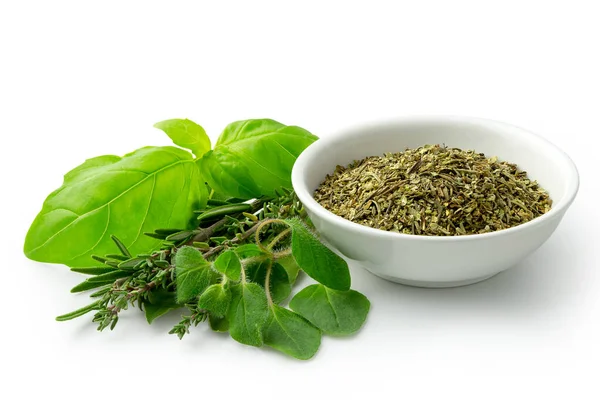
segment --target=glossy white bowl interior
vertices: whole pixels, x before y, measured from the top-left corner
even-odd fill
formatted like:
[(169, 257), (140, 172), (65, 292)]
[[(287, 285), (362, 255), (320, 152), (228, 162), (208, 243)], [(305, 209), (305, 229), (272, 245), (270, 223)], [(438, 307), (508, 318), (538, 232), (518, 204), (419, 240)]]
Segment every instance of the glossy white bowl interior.
[[(576, 167), (566, 154), (548, 141), (523, 129), (491, 120), (459, 117), (422, 117), (381, 122), (346, 130), (317, 141), (306, 149), (296, 161), (292, 174), (293, 186), (318, 231), (333, 247), (371, 272), (385, 279), (410, 285), (425, 287), (450, 287), (474, 283), (492, 276), (520, 262), (548, 239), (557, 226), (575, 197), (579, 182)], [(546, 214), (522, 225), (501, 231), (474, 235), (443, 237), (430, 237), (387, 232), (353, 223), (329, 212), (313, 199), (312, 194), (325, 177), (338, 166), (366, 157), (418, 147), (425, 144), (443, 144), (447, 146), (475, 150), (516, 164), (548, 191), (553, 201), (553, 208)]]

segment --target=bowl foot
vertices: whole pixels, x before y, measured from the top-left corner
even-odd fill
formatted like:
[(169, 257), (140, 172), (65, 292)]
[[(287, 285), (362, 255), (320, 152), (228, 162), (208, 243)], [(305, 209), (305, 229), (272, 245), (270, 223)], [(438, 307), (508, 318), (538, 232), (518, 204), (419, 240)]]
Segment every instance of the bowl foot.
[(498, 274), (496, 273), (477, 278), (457, 281), (429, 281), (409, 280), (397, 278), (389, 276), (382, 275), (369, 271), (373, 274), (383, 279), (408, 286), (424, 288), (448, 288), (464, 286), (474, 284), (488, 279)]

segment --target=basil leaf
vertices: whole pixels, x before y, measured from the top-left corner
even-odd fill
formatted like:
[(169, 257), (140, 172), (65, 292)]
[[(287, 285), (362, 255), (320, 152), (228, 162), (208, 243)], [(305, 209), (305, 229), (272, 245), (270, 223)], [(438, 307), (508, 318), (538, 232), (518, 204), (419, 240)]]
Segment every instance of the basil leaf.
[(200, 157), (205, 153), (211, 149), (211, 144), (210, 139), (203, 128), (199, 125), (192, 121), (187, 119), (172, 119), (159, 122), (154, 125), (154, 127), (160, 129), (168, 135), (176, 145), (191, 150), (196, 157)]
[(233, 250), (228, 250), (219, 255), (214, 262), (214, 266), (216, 270), (222, 273), (229, 279), (233, 281), (237, 281), (240, 279), (241, 271), (242, 266), (237, 254)]
[(220, 284), (213, 284), (206, 289), (200, 296), (198, 300), (198, 306), (209, 311), (213, 316), (221, 318), (225, 316), (230, 304), (232, 296), (231, 291)]
[(229, 196), (237, 197), (245, 200), (260, 197), (261, 193), (260, 189), (252, 178), (250, 171), (246, 165), (240, 163), (237, 156), (229, 151), (225, 146), (217, 150), (211, 150), (204, 154), (202, 158), (198, 159), (197, 163), (202, 175), (207, 181), (212, 189)]
[(206, 153), (198, 162), (202, 174), (215, 191), (234, 197), (246, 199), (255, 198), (264, 195), (274, 195), (275, 191), (283, 187), (291, 189), (291, 171), (294, 163), (299, 154), (318, 138), (309, 132), (297, 126), (287, 126), (276, 121), (268, 119), (254, 119), (235, 122), (227, 126), (219, 138), (213, 150)]
[[(270, 278), (270, 291), (272, 299), (277, 304), (286, 299), (291, 294), (291, 285), (286, 271), (280, 264), (276, 263), (272, 266)], [(266, 274), (270, 260), (267, 260), (262, 262), (253, 264), (247, 267), (246, 275), (247, 279), (260, 285), (265, 288)]]
[(185, 246), (178, 250), (175, 257), (176, 286), (177, 300), (178, 303), (183, 303), (199, 295), (213, 282), (216, 277), (214, 272), (210, 268), (211, 264), (205, 260), (201, 253), (195, 248), (189, 246)]
[(238, 342), (249, 345), (259, 347), (263, 344), (262, 330), (267, 320), (268, 310), (266, 294), (262, 287), (254, 283), (243, 283), (231, 286), (232, 298), (231, 303), (227, 315), (227, 319), (229, 322), (229, 329), (231, 337)]
[(370, 302), (365, 296), (355, 290), (343, 291), (332, 290), (323, 285), (316, 284), (307, 287), (302, 290), (293, 297), (289, 304), (290, 308), (305, 318), (320, 329), (325, 333), (330, 335), (339, 336), (348, 335), (358, 331), (365, 321), (370, 308)]
[(292, 230), (292, 254), (299, 267), (312, 278), (330, 288), (340, 290), (349, 290), (351, 281), (349, 270), (346, 262), (319, 241), (309, 229), (298, 219), (290, 219), (286, 221)]
[(264, 331), (264, 344), (298, 359), (305, 360), (309, 359), (315, 355), (321, 343), (321, 331), (299, 315), (289, 310), (274, 304), (270, 309), (269, 318)]
[(111, 234), (117, 236), (133, 254), (147, 253), (157, 246), (157, 241), (143, 234), (158, 227), (193, 227), (193, 210), (202, 207), (206, 203), (207, 191), (191, 155), (186, 151), (172, 147), (145, 147), (123, 157), (103, 156), (91, 159), (66, 174), (63, 185), (47, 197), (41, 211), (31, 225), (25, 241), (24, 250), (27, 257), (36, 261), (65, 264), (71, 267), (89, 267), (91, 255), (114, 253), (115, 244), (111, 239)]

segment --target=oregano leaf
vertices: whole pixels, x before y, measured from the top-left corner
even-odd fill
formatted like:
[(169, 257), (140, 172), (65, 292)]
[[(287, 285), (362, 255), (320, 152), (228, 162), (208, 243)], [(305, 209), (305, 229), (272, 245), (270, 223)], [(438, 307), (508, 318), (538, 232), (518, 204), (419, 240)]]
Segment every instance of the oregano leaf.
[(147, 322), (150, 324), (156, 319), (166, 314), (170, 311), (177, 307), (169, 307), (147, 303), (145, 303), (143, 307), (144, 307), (144, 311)]
[(293, 285), (297, 279), (300, 269), (293, 255), (290, 255), (285, 257), (278, 259), (278, 263), (286, 270), (290, 284)]
[(269, 317), (264, 332), (264, 344), (284, 353), (305, 361), (315, 355), (321, 343), (321, 331), (301, 316), (287, 309), (277, 305), (270, 306)]
[[(278, 263), (272, 264), (270, 279), (270, 293), (273, 301), (277, 304), (289, 297), (291, 291), (291, 285), (286, 270)], [(269, 259), (263, 262), (253, 264), (247, 267), (246, 275), (248, 280), (257, 283), (263, 287), (265, 286), (266, 275), (268, 266), (271, 262)]]
[(164, 315), (170, 311), (181, 307), (176, 300), (176, 293), (167, 290), (163, 288), (159, 288), (148, 292), (148, 301), (144, 302), (144, 306), (143, 306), (147, 322), (150, 324), (156, 319)]
[(209, 318), (208, 319), (210, 328), (214, 331), (217, 332), (227, 332), (229, 329), (229, 323), (227, 319), (228, 318), (220, 318), (215, 316), (211, 314), (209, 314)]
[(307, 286), (293, 297), (289, 304), (290, 308), (305, 318), (325, 333), (334, 336), (341, 336), (351, 334), (359, 330), (364, 323), (370, 308), (370, 302), (365, 296), (355, 290), (341, 291), (334, 290), (320, 284)]
[(238, 256), (234, 251), (228, 250), (219, 255), (214, 262), (214, 266), (216, 270), (222, 273), (229, 279), (233, 281), (237, 281), (240, 279), (241, 271), (242, 266)]
[(256, 257), (267, 254), (262, 250), (255, 244), (251, 243), (247, 244), (245, 244), (240, 246), (236, 248), (235, 249), (236, 254), (241, 258), (247, 258)]
[(349, 290), (351, 281), (349, 270), (346, 262), (319, 241), (309, 229), (298, 218), (286, 220), (286, 223), (292, 228), (292, 254), (299, 267), (312, 278), (330, 288), (338, 290)]
[(263, 344), (263, 340), (262, 331), (267, 320), (268, 310), (266, 294), (263, 288), (255, 283), (247, 283), (243, 282), (239, 284), (231, 286), (232, 300), (227, 314), (230, 334), (233, 339), (244, 344), (259, 347)]
[(209, 311), (213, 315), (217, 317), (224, 317), (226, 314), (230, 304), (232, 295), (229, 289), (220, 284), (213, 284), (206, 289), (200, 296), (198, 300), (198, 307)]
[(201, 253), (193, 247), (187, 246), (180, 248), (175, 257), (176, 277), (176, 290), (178, 303), (183, 303), (199, 295), (211, 284), (215, 274), (210, 267), (211, 264), (205, 260)]

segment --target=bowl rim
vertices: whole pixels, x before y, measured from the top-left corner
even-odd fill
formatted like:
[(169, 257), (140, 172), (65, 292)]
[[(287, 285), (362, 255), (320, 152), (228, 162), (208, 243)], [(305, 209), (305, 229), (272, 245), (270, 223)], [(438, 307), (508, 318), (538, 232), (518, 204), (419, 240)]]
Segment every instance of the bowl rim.
[[(297, 159), (292, 170), (292, 185), (296, 194), (303, 205), (318, 216), (335, 224), (346, 230), (362, 234), (390, 239), (401, 239), (421, 241), (463, 241), (485, 239), (507, 235), (530, 229), (564, 214), (575, 198), (579, 188), (579, 174), (576, 166), (570, 157), (561, 149), (548, 140), (541, 136), (518, 126), (495, 120), (482, 118), (450, 115), (432, 115), (430, 116), (412, 116), (384, 119), (368, 122), (338, 130), (325, 138), (316, 140), (304, 150)], [(564, 164), (567, 168), (567, 182), (564, 196), (546, 213), (523, 224), (497, 231), (456, 236), (434, 236), (416, 235), (387, 231), (362, 225), (339, 216), (326, 209), (315, 200), (303, 181), (303, 172), (311, 159), (325, 149), (333, 145), (345, 135), (352, 134), (356, 135), (366, 130), (378, 127), (416, 123), (432, 123), (434, 122), (457, 122), (482, 124), (502, 129), (518, 131), (522, 135), (526, 135), (554, 149), (562, 159)]]

